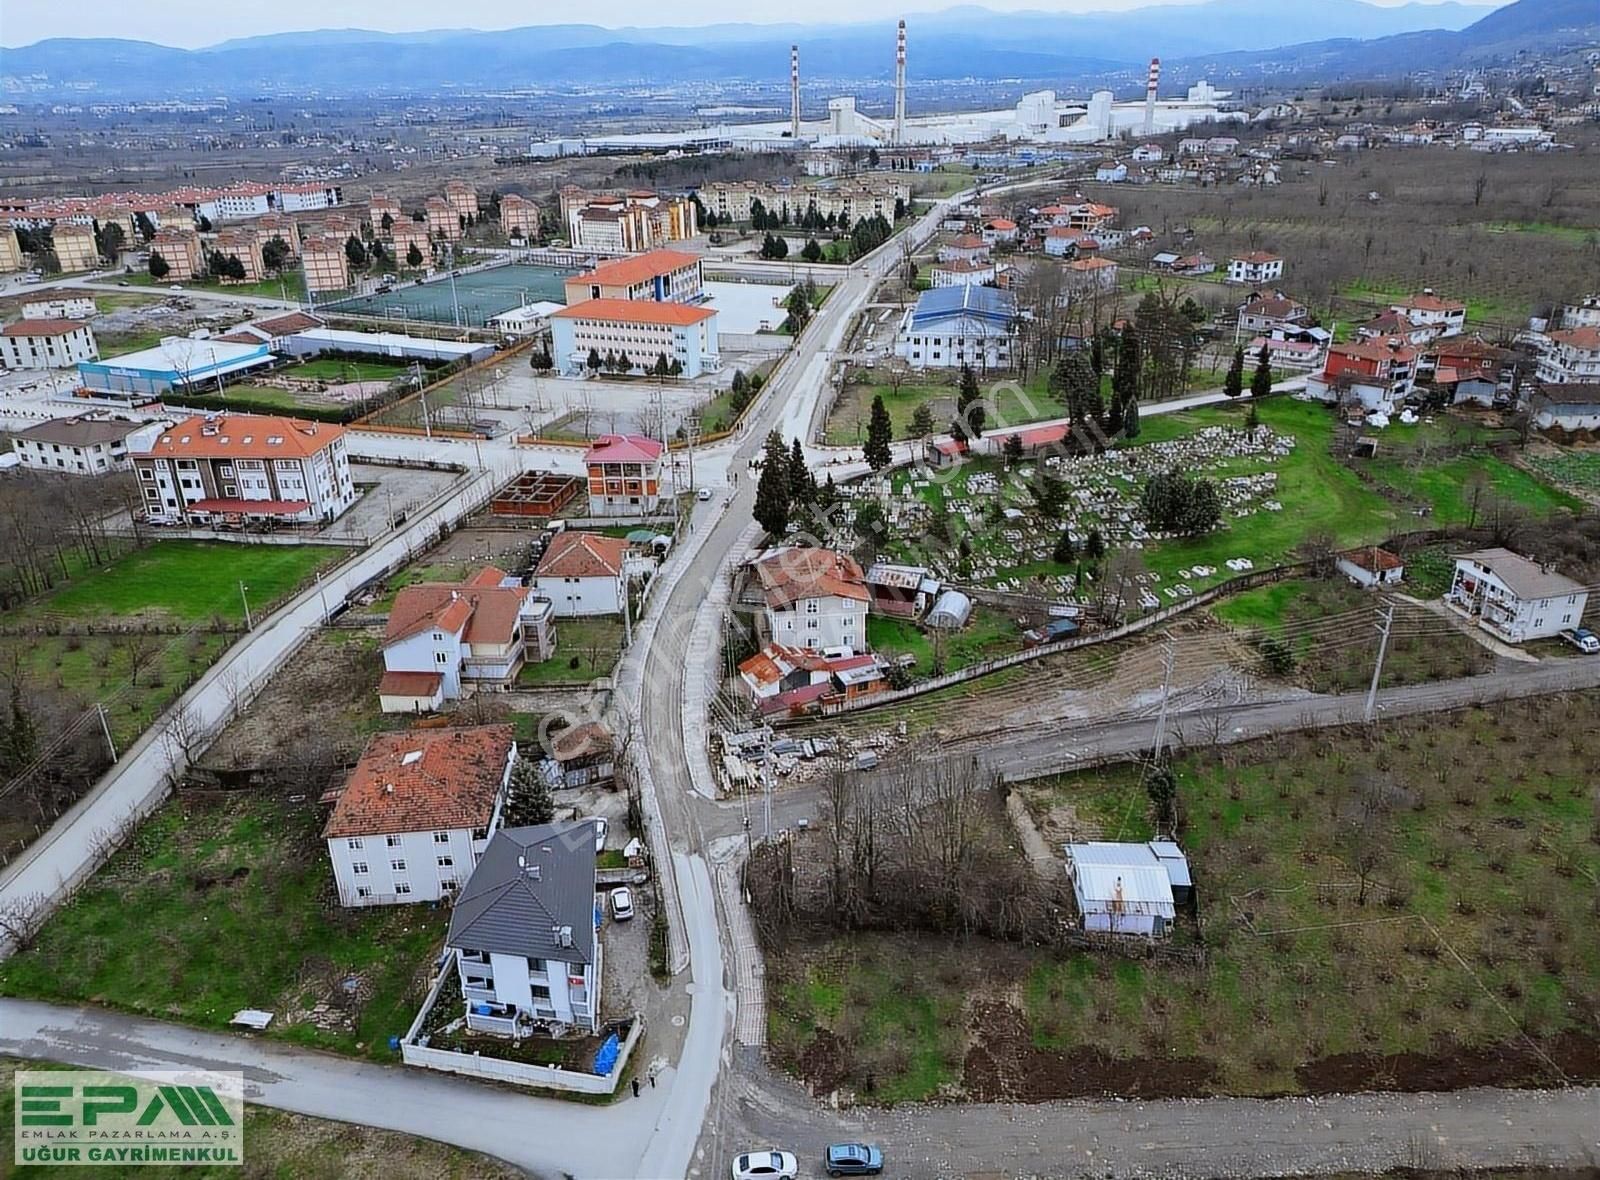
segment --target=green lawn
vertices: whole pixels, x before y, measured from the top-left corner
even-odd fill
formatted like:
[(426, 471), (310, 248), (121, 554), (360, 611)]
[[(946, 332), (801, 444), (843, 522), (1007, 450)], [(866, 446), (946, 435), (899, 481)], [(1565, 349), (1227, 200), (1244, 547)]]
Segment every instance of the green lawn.
[(190, 281), (156, 280), (146, 271), (123, 276), (122, 280), (134, 285), (170, 291), (173, 286), (197, 290), (204, 290), (249, 297), (302, 301), (306, 298), (302, 272), (297, 269), (284, 273), (281, 279), (273, 277), (254, 282), (234, 283), (225, 284), (210, 277)]
[(542, 685), (585, 683), (610, 674), (622, 651), (624, 632), (621, 620), (611, 618), (571, 619), (556, 620), (557, 642), (553, 657), (541, 663), (526, 665), (518, 679), (519, 686), (535, 688)]
[(246, 384), (233, 384), (225, 387), (225, 393), (219, 396), (202, 392), (197, 395), (219, 409), (252, 410), (274, 413), (291, 412), (309, 406), (327, 408), (338, 404), (314, 394), (301, 394), (275, 387)]
[(384, 360), (354, 360), (332, 357), (318, 357), (294, 365), (282, 372), (283, 376), (291, 378), (322, 379), (344, 382), (355, 381), (388, 381), (409, 370), (410, 366), (404, 363)]
[(947, 634), (927, 631), (909, 621), (874, 615), (868, 617), (867, 636), (872, 651), (889, 659), (905, 654), (916, 656), (915, 674), (924, 677), (936, 674), (937, 646), (943, 644), (943, 671), (955, 671), (985, 659), (1019, 650), (1021, 646), (1021, 630), (1014, 621), (998, 608), (977, 605), (967, 625), (959, 631)]
[[(0, 993), (74, 1004), (92, 1003), (221, 1030), (239, 1008), (263, 1008), (277, 1015), (266, 1036), (392, 1062), (387, 1037), (405, 1033), (425, 992), (427, 967), (442, 945), (447, 913), (424, 905), (344, 910), (338, 904), (314, 795), (296, 804), (257, 792), (238, 792), (219, 797), (179, 796), (156, 811), (117, 855), (53, 917), (33, 948), (0, 964)], [(296, 1016), (322, 1001), (348, 1006), (355, 1019), (354, 1030), (323, 1031)]]
[[(1573, 1080), (1594, 1077), (1592, 1011), (1600, 996), (1600, 943), (1593, 938), (1593, 883), (1600, 874), (1590, 784), (1600, 748), (1600, 698), (1588, 693), (1388, 722), (1362, 741), (1338, 732), (1297, 733), (1184, 757), (1177, 764), (1182, 845), (1190, 858), (1205, 935), (1205, 957), (1194, 962), (1012, 945), (974, 938), (867, 931), (857, 935), (808, 934), (769, 954), (769, 1043), (775, 1060), (806, 1078), (822, 1099), (838, 1086), (867, 1104), (944, 1097), (1039, 1100), (1101, 1094), (1280, 1094), (1560, 1084), (1539, 1054), (1548, 1053)], [(1137, 767), (1111, 767), (1013, 786), (1047, 834), (1076, 824), (1107, 839), (1142, 840), (1153, 834)]]
[[(897, 440), (912, 437), (911, 420), (918, 406), (928, 404), (933, 412), (936, 434), (947, 433), (954, 410), (957, 390), (952, 376), (950, 385), (931, 381), (907, 382), (896, 390), (872, 373), (868, 380), (847, 385), (836, 400), (826, 423), (825, 443), (834, 446), (855, 446), (864, 444), (872, 401), (882, 395)], [(1036, 372), (1023, 384), (1006, 378), (979, 381), (990, 401), (985, 430), (1064, 417), (1066, 408), (1048, 389), (1048, 373)], [(1110, 377), (1103, 379), (1103, 395), (1110, 397)]]
[(230, 621), (243, 621), (244, 609), (239, 583), (244, 582), (252, 613), (259, 618), (275, 603), (309, 581), (316, 570), (334, 565), (346, 555), (344, 550), (331, 546), (254, 545), (165, 539), (131, 552), (108, 566), (78, 576), (19, 614), (25, 618), (39, 612), (78, 618), (141, 618), (196, 622), (218, 617)]

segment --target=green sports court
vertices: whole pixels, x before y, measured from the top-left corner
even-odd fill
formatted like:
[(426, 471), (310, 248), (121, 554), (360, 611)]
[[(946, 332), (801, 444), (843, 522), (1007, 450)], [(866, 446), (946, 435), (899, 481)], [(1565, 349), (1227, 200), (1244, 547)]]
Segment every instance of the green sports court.
[(525, 304), (543, 301), (564, 302), (563, 279), (577, 272), (576, 268), (514, 264), (459, 274), (454, 280), (454, 293), (449, 276), (419, 284), (412, 280), (398, 282), (392, 291), (337, 300), (319, 305), (321, 310), (396, 320), (416, 320), (447, 324), (456, 323), (454, 306), (459, 305), (460, 321), (464, 326), (482, 327), (492, 317)]

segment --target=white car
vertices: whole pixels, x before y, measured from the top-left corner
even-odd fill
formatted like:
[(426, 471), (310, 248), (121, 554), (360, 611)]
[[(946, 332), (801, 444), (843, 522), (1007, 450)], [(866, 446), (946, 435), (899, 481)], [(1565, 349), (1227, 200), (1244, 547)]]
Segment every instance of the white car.
[(609, 828), (608, 821), (601, 817), (591, 817), (590, 822), (594, 823), (595, 835), (595, 849), (597, 853), (604, 851)]
[(697, 490), (696, 495), (697, 501), (706, 502), (712, 500), (712, 491), (708, 488), (703, 487)]
[(609, 894), (613, 920), (618, 921), (624, 921), (631, 920), (634, 915), (634, 904), (632, 900), (630, 889), (624, 886), (613, 889)]
[(798, 1159), (791, 1153), (774, 1149), (748, 1152), (734, 1158), (731, 1169), (732, 1180), (794, 1180), (798, 1175)]

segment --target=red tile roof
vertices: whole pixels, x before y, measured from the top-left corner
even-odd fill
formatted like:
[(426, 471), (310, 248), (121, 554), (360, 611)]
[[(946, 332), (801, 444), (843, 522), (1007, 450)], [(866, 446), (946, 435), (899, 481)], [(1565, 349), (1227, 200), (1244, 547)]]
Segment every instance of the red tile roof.
[(667, 250), (654, 250), (638, 256), (602, 263), (592, 271), (569, 278), (567, 282), (579, 282), (602, 285), (631, 286), (659, 277), (698, 263), (701, 257), (686, 252)]
[(1549, 338), (1555, 343), (1569, 346), (1579, 350), (1588, 351), (1600, 350), (1600, 327), (1585, 327), (1557, 331), (1549, 333)]
[(494, 570), (495, 584), (491, 586), (478, 582), (487, 570), (465, 583), (424, 583), (403, 588), (396, 597), (385, 633), (384, 646), (389, 646), (429, 628), (454, 634), (459, 632), (468, 644), (510, 644), (523, 605), (530, 592), (526, 587), (499, 587), (500, 571)]
[(1445, 312), (1465, 311), (1465, 304), (1458, 301), (1442, 298), (1428, 292), (1424, 292), (1396, 302), (1391, 306), (1411, 310)]
[(974, 250), (984, 249), (987, 245), (980, 236), (969, 234), (958, 235), (950, 244), (950, 248)]
[(26, 336), (60, 336), (70, 334), (86, 327), (84, 323), (68, 319), (50, 318), (21, 319), (0, 329), (0, 335), (11, 337)]
[(324, 326), (324, 322), (321, 318), (299, 311), (255, 321), (254, 326), (274, 336), (283, 336)]
[(1017, 228), (1016, 223), (1006, 218), (993, 218), (985, 223), (985, 228), (1003, 232), (1008, 232)]
[(803, 599), (832, 595), (862, 601), (869, 599), (864, 573), (854, 558), (828, 549), (790, 548), (773, 554), (757, 562), (754, 571), (768, 606), (777, 609), (786, 608)]
[(386, 671), (380, 681), (378, 692), (382, 696), (401, 696), (430, 698), (439, 693), (443, 683), (442, 674), (430, 672), (402, 671)]
[(381, 734), (371, 739), (339, 796), (323, 834), (330, 838), (487, 827), (490, 821), (514, 744), (514, 730), (509, 724), (458, 729), (420, 730)]
[(604, 298), (587, 300), (570, 305), (552, 314), (551, 318), (570, 319), (587, 319), (631, 324), (689, 326), (700, 323), (715, 316), (716, 312), (710, 307), (643, 299), (639, 300)]
[(598, 437), (585, 454), (585, 463), (652, 463), (661, 455), (664, 446), (657, 440), (644, 435), (628, 434), (606, 434)]
[(1255, 251), (1246, 254), (1234, 257), (1232, 261), (1250, 264), (1261, 264), (1282, 261), (1281, 257), (1270, 253), (1259, 251)]
[(537, 577), (614, 577), (621, 573), (626, 544), (623, 539), (577, 530), (569, 530), (554, 537), (534, 572)]
[(341, 426), (270, 415), (220, 414), (195, 415), (173, 426), (153, 443), (147, 455), (192, 458), (272, 458), (311, 457), (332, 445), (345, 434)]
[(1385, 549), (1374, 546), (1352, 550), (1345, 553), (1343, 558), (1357, 567), (1372, 573), (1380, 573), (1403, 567), (1403, 561), (1395, 554)]

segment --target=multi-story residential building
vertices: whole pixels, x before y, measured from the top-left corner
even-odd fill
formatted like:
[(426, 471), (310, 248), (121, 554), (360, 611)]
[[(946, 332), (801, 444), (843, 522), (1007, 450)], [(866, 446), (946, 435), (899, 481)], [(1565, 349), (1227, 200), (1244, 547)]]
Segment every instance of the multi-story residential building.
[(152, 520), (178, 524), (201, 523), (230, 518), (305, 523), (332, 521), (356, 502), (344, 430), (336, 425), (265, 415), (208, 414), (191, 417), (161, 433), (147, 450), (129, 455), (140, 479), (145, 510)]
[(602, 950), (594, 917), (597, 840), (594, 821), (502, 829), (494, 833), (452, 907), (446, 945), (455, 957), (468, 1029), (508, 1036), (530, 1035), (536, 1022), (598, 1029), (602, 982)]
[(585, 460), (590, 516), (646, 516), (654, 514), (658, 506), (664, 450), (662, 443), (647, 436), (610, 434), (598, 437), (586, 452)]
[(570, 186), (561, 191), (561, 205), (571, 244), (576, 248), (620, 252), (642, 251), (693, 238), (698, 231), (697, 211), (692, 199), (685, 197), (663, 197), (653, 192), (641, 190), (620, 194), (592, 195)]
[(323, 834), (342, 906), (349, 907), (432, 902), (455, 897), (473, 872), (498, 826), (518, 748), (510, 724), (465, 728), (425, 729), (379, 734), (371, 739), (338, 795)]
[(222, 284), (238, 282), (258, 282), (265, 277), (266, 269), (262, 254), (262, 244), (254, 228), (248, 227), (233, 227), (218, 231), (212, 245), (213, 252), (228, 258), (238, 258), (244, 271), (243, 278), (222, 278)]
[(1015, 242), (1019, 234), (1017, 223), (1005, 217), (995, 217), (986, 221), (981, 228), (981, 237), (986, 244), (993, 246), (998, 244)]
[(772, 184), (761, 182), (718, 182), (702, 187), (697, 194), (705, 207), (721, 220), (748, 222), (757, 201), (768, 212), (782, 217), (786, 210), (791, 222), (799, 222), (811, 208), (821, 217), (847, 217), (850, 222), (879, 215), (893, 224), (897, 208), (902, 212), (910, 207), (909, 182), (889, 177), (873, 176), (838, 183)]
[(565, 301), (569, 306), (588, 300), (648, 300), (685, 303), (699, 302), (703, 296), (702, 260), (698, 255), (669, 250), (654, 250), (638, 256), (605, 262), (589, 271), (564, 280)]
[(1578, 327), (1550, 332), (1540, 344), (1537, 373), (1539, 381), (1550, 384), (1560, 384), (1600, 382), (1600, 327)]
[(487, 567), (463, 583), (427, 582), (401, 588), (391, 608), (382, 646), (385, 672), (379, 686), (380, 705), (383, 712), (418, 712), (435, 710), (446, 700), (457, 700), (476, 691), (503, 691), (514, 682), (526, 662), (542, 662), (554, 653), (557, 637), (552, 622), (552, 604), (497, 568)]
[(752, 585), (762, 606), (756, 622), (761, 642), (808, 650), (848, 649), (855, 654), (868, 647), (866, 623), (871, 596), (862, 569), (852, 557), (831, 550), (786, 547), (769, 552), (751, 565)]
[(981, 236), (973, 234), (961, 234), (938, 248), (938, 259), (941, 263), (959, 260), (976, 261), (989, 258), (991, 249), (990, 244)]
[(1432, 289), (1425, 289), (1422, 293), (1389, 305), (1389, 310), (1404, 315), (1415, 324), (1424, 326), (1437, 327), (1439, 336), (1449, 336), (1458, 334), (1464, 330), (1466, 314), (1466, 304), (1437, 296)]
[(1520, 643), (1558, 635), (1562, 631), (1580, 626), (1587, 603), (1587, 588), (1553, 569), (1503, 548), (1491, 548), (1457, 555), (1452, 584), (1444, 599), (1447, 606), (1509, 643)]
[(710, 307), (640, 299), (601, 299), (589, 300), (565, 307), (550, 316), (554, 360), (562, 372), (573, 376), (582, 372), (592, 359), (612, 357), (623, 371), (649, 371), (664, 356), (675, 373), (692, 379), (720, 367), (716, 311)]
[(1395, 337), (1388, 341), (1354, 341), (1330, 346), (1322, 373), (1308, 378), (1307, 393), (1316, 398), (1344, 403), (1358, 403), (1365, 412), (1393, 413), (1414, 387), (1418, 349)]
[(143, 450), (167, 424), (162, 422), (141, 422), (86, 415), (78, 418), (48, 420), (22, 430), (13, 436), (12, 447), (24, 467), (35, 470), (77, 475), (96, 475), (130, 469), (129, 450)]
[(626, 604), (627, 582), (627, 546), (625, 540), (582, 530), (567, 530), (554, 536), (535, 569), (532, 581), (534, 592), (549, 600), (557, 617), (580, 617), (622, 614)]
[(22, 269), (23, 257), (18, 236), (8, 220), (0, 218), (0, 273), (7, 273)]
[(983, 286), (959, 286), (931, 290), (921, 294), (915, 306), (906, 312), (897, 331), (896, 354), (916, 368), (957, 368), (967, 364), (980, 371), (1009, 368), (1012, 363), (1012, 347), (1019, 328), (1017, 302), (1010, 292)]
[(517, 194), (504, 194), (500, 202), (500, 227), (508, 238), (518, 238), (531, 243), (538, 239), (540, 231), (540, 215), (538, 205)]
[(1280, 256), (1260, 251), (1253, 252), (1229, 258), (1227, 282), (1260, 286), (1280, 280), (1284, 272), (1284, 259)]
[(459, 240), (462, 234), (460, 216), (451, 204), (442, 197), (430, 196), (425, 200), (424, 207), (427, 228), (430, 236), (439, 241), (453, 242)]
[(302, 244), (302, 265), (306, 290), (313, 293), (343, 290), (351, 287), (351, 278), (344, 240), (331, 236), (309, 238)]
[(99, 355), (93, 332), (87, 323), (69, 319), (20, 319), (0, 329), (0, 367), (16, 370), (23, 369), (33, 370), (65, 367), (97, 359)]
[(90, 226), (96, 221), (118, 220), (132, 242), (136, 213), (145, 213), (157, 227), (176, 223), (192, 227), (201, 214), (213, 222), (232, 219), (255, 217), (273, 211), (289, 213), (334, 207), (341, 203), (341, 189), (336, 185), (320, 182), (278, 185), (244, 182), (224, 188), (202, 188), (190, 186), (158, 194), (108, 193), (93, 197), (66, 197), (0, 200), (0, 213), (11, 214), (13, 222), (32, 228), (68, 223)]
[(1069, 288), (1079, 293), (1109, 292), (1116, 289), (1118, 277), (1118, 263), (1106, 258), (1092, 257), (1073, 260), (1066, 265), (1066, 278)]
[(1400, 338), (1415, 346), (1423, 346), (1438, 338), (1442, 331), (1440, 325), (1414, 322), (1408, 315), (1391, 310), (1385, 310), (1367, 321), (1356, 326), (1355, 335), (1360, 340), (1382, 340), (1392, 338)]
[(191, 282), (204, 273), (203, 253), (200, 237), (194, 230), (173, 225), (169, 225), (159, 229), (150, 244), (151, 257), (158, 256), (167, 264), (167, 271), (159, 281), (174, 283)]
[(934, 263), (930, 268), (930, 282), (932, 288), (972, 285), (980, 286), (992, 284), (997, 280), (996, 264), (991, 260), (974, 261), (965, 259), (957, 259), (952, 261)]
[(1585, 297), (1577, 304), (1568, 304), (1563, 306), (1560, 318), (1560, 327), (1567, 329), (1586, 327), (1600, 328), (1600, 294), (1592, 294)]
[(410, 267), (409, 259), (412, 246), (416, 247), (421, 259), (418, 266), (427, 266), (433, 258), (434, 245), (425, 224), (408, 218), (395, 222), (390, 234), (396, 265), (403, 267)]
[[(385, 239), (390, 238), (394, 227), (409, 219), (402, 209), (398, 200), (383, 194), (373, 193), (368, 202), (368, 221), (374, 234)], [(385, 216), (390, 220), (388, 226), (383, 225)]]
[(1267, 294), (1256, 294), (1239, 306), (1235, 338), (1246, 338), (1279, 330), (1303, 328), (1310, 323), (1311, 317), (1305, 305), (1287, 296), (1281, 290)]
[(274, 212), (260, 216), (253, 223), (259, 240), (263, 246), (275, 239), (282, 242), (290, 257), (299, 258), (299, 238), (293, 220), (280, 213)]
[(444, 198), (459, 217), (475, 219), (480, 211), (479, 199), (475, 188), (469, 183), (460, 179), (452, 179), (445, 182), (443, 189)]
[(82, 272), (97, 269), (101, 263), (92, 225), (61, 224), (54, 227), (52, 237), (53, 248), (64, 273)]

